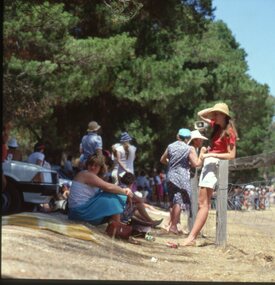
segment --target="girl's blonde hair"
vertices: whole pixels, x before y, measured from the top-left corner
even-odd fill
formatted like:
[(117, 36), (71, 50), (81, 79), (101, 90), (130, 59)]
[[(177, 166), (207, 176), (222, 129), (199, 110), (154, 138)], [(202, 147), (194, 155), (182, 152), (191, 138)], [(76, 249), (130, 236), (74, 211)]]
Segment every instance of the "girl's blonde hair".
[(125, 151), (126, 155), (126, 159), (128, 159), (129, 153), (129, 142), (124, 142), (123, 145), (123, 147)]

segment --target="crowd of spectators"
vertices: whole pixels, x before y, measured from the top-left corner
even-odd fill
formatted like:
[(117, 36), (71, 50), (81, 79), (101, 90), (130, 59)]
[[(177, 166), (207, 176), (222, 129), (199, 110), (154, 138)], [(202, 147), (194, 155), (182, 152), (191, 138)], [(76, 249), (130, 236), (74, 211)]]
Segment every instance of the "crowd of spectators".
[[(270, 185), (260, 185), (256, 187), (252, 185), (229, 185), (228, 198), (228, 209), (231, 210), (264, 210), (269, 209), (272, 204), (275, 204), (275, 193), (274, 186)], [(214, 209), (216, 204), (216, 196), (213, 196), (211, 207)]]
[[(99, 155), (103, 157), (106, 165), (106, 171), (101, 178), (108, 183), (100, 182), (96, 179), (96, 183), (104, 186), (108, 192), (113, 192), (113, 197), (117, 197), (118, 193), (126, 193), (121, 179), (125, 174), (132, 175), (130, 188), (133, 193), (137, 193), (142, 196), (142, 201), (136, 202), (130, 206), (132, 218), (134, 209), (142, 213), (139, 219), (144, 219), (150, 226), (154, 226), (161, 221), (153, 221), (146, 212), (146, 205), (157, 206), (169, 210), (170, 206), (169, 200), (167, 180), (167, 172), (165, 167), (159, 168), (153, 167), (149, 169), (140, 168), (134, 169), (134, 163), (136, 156), (137, 147), (132, 144), (132, 137), (126, 132), (122, 132), (120, 138), (119, 142), (113, 145), (110, 151), (103, 149), (103, 144), (101, 136), (101, 127), (97, 122), (93, 121), (88, 124), (87, 132), (82, 138), (80, 142), (80, 153), (75, 155), (69, 154), (65, 157), (58, 169), (70, 180), (75, 180), (75, 176), (80, 177), (81, 173), (85, 176), (85, 171), (87, 171), (87, 161), (94, 155)], [(275, 192), (273, 186), (235, 185), (230, 185), (228, 193), (228, 210), (262, 210), (269, 209), (271, 204), (275, 204)], [(53, 168), (57, 166), (49, 163), (45, 154), (45, 144), (42, 142), (37, 142), (34, 146), (33, 151), (25, 160), (25, 162), (36, 164), (44, 167)], [(5, 141), (7, 151), (4, 155), (6, 160), (15, 160), (22, 161), (22, 154), (18, 143), (16, 139), (12, 137), (8, 142), (8, 135)], [(60, 200), (68, 200), (70, 192), (70, 184), (61, 185)], [(211, 208), (215, 210), (216, 206), (217, 193), (214, 190), (211, 201)], [(48, 205), (41, 205), (40, 210), (48, 212), (59, 208), (52, 208)], [(92, 165), (90, 165), (91, 178), (97, 173)], [(115, 217), (116, 210), (111, 214)], [(105, 222), (104, 214), (101, 219)], [(96, 203), (98, 203), (97, 196), (95, 196)], [(94, 203), (91, 208), (94, 212)], [(134, 199), (138, 200), (136, 195)], [(135, 204), (135, 208), (131, 207)]]

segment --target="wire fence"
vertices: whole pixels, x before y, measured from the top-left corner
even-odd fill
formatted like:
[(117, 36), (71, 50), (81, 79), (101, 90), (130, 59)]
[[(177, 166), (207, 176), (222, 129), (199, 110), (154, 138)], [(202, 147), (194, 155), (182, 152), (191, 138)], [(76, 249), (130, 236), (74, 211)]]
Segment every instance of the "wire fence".
[[(237, 184), (229, 184), (228, 187), (227, 210), (227, 245), (234, 247), (248, 255), (252, 253), (256, 256), (264, 252), (267, 257), (267, 253), (271, 253), (275, 254), (275, 193), (272, 185), (272, 181), (254, 181), (249, 183)], [(211, 207), (207, 221), (200, 235), (210, 242), (215, 242), (216, 236), (217, 219), (216, 204), (217, 201), (214, 193), (212, 200)]]
[[(244, 210), (265, 210), (270, 208), (270, 204), (273, 203), (274, 205), (274, 195), (273, 188), (271, 180), (266, 181), (255, 181), (247, 183), (239, 184), (229, 184), (228, 187), (227, 210), (237, 210), (239, 211)], [(212, 201), (211, 208), (215, 209), (216, 199), (215, 192)]]

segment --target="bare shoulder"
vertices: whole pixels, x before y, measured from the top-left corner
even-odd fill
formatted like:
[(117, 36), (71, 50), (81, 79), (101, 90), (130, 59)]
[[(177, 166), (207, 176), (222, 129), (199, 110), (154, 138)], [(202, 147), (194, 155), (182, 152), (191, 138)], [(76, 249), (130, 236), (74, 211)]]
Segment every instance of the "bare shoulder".
[(74, 178), (74, 180), (78, 181), (79, 182), (86, 183), (92, 179), (93, 179), (95, 175), (92, 173), (86, 170), (83, 170), (79, 172), (79, 174), (78, 172)]

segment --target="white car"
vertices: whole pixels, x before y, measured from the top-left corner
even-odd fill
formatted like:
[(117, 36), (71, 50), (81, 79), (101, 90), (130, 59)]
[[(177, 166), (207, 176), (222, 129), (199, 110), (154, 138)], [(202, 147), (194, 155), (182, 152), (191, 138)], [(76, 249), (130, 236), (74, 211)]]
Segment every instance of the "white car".
[(45, 168), (37, 165), (24, 162), (16, 161), (11, 160), (2, 162), (2, 171), (6, 179), (7, 184), (2, 194), (2, 214), (8, 214), (23, 211), (26, 203), (37, 204), (44, 204), (54, 200), (59, 190), (59, 174), (54, 170)]

